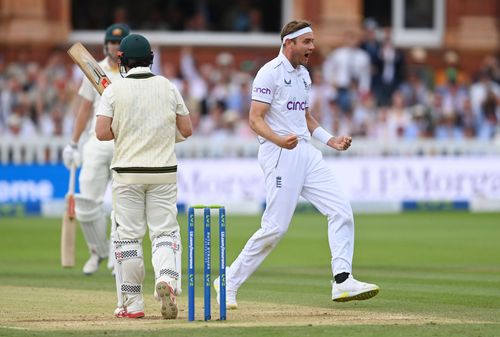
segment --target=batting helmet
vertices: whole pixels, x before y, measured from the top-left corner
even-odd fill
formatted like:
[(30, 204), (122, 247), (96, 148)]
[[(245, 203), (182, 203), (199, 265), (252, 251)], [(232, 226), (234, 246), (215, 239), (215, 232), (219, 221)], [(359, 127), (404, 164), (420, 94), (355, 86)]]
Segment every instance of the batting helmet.
[(140, 66), (148, 66), (152, 64), (153, 60), (153, 53), (149, 42), (144, 36), (137, 34), (130, 34), (121, 41), (118, 54), (119, 59), (122, 66), (126, 66), (130, 68)]
[(130, 34), (130, 29), (126, 24), (120, 23), (110, 25), (106, 30), (105, 37), (105, 43), (112, 41), (113, 42), (119, 42), (124, 38)]

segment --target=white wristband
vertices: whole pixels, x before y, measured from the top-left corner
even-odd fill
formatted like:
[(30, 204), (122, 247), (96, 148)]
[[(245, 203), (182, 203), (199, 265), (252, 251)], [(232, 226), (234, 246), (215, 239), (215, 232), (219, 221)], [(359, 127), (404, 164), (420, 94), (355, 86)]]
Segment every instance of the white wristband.
[(325, 144), (329, 143), (328, 142), (333, 136), (320, 126), (313, 131), (312, 136), (312, 137)]

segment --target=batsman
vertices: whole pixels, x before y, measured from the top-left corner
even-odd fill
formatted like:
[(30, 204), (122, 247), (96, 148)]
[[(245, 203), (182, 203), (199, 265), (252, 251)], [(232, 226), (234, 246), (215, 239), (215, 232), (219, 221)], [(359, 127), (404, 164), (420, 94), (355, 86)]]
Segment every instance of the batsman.
[[(108, 258), (110, 250), (110, 244), (107, 238), (107, 216), (103, 208), (103, 201), (105, 192), (111, 177), (109, 169), (114, 149), (113, 141), (103, 142), (98, 141), (95, 135), (95, 119), (94, 115), (100, 100), (100, 95), (88, 79), (84, 78), (78, 93), (80, 97), (80, 102), (73, 131), (71, 143), (66, 146), (63, 151), (63, 161), (68, 170), (73, 164), (77, 166), (82, 165), (79, 177), (80, 194), (75, 194), (75, 207), (76, 217), (80, 224), (91, 256), (83, 266), (83, 273), (90, 276), (97, 271), (102, 260)], [(117, 53), (121, 40), (131, 32), (126, 24), (117, 23), (110, 26), (106, 29), (103, 52), (105, 57), (99, 64), (111, 81), (121, 78), (119, 73)], [(110, 269), (114, 267), (114, 260), (111, 255), (107, 265)], [(80, 153), (80, 147), (83, 153), (83, 162)]]
[(150, 69), (153, 61), (153, 54), (148, 40), (141, 35), (131, 34), (122, 40), (119, 50), (120, 71), (125, 73), (124, 78), (112, 83), (104, 90), (97, 113), (96, 132), (97, 138), (104, 141), (115, 140), (115, 151), (111, 164), (113, 179), (112, 185), (114, 214), (116, 225), (115, 255), (117, 261), (115, 274), (123, 299), (123, 310), (114, 313), (118, 317), (139, 318), (144, 316), (144, 303), (142, 289), (145, 273), (142, 246), (142, 241), (148, 228), (152, 245), (152, 262), (155, 275), (155, 298), (161, 302), (160, 311), (165, 320), (177, 318), (176, 296), (181, 293), (181, 239), (177, 217), (177, 186), (176, 182), (177, 162), (175, 153), (176, 129), (185, 138), (191, 136), (192, 128), (188, 110), (178, 90), (167, 78), (153, 74)]

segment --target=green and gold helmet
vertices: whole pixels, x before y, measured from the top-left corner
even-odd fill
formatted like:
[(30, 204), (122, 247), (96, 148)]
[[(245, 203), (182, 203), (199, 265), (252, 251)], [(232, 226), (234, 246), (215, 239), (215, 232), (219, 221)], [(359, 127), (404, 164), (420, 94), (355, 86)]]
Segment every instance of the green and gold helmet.
[(105, 44), (108, 42), (121, 42), (121, 40), (130, 34), (130, 29), (126, 24), (120, 23), (116, 23), (111, 25), (106, 29), (105, 38)]

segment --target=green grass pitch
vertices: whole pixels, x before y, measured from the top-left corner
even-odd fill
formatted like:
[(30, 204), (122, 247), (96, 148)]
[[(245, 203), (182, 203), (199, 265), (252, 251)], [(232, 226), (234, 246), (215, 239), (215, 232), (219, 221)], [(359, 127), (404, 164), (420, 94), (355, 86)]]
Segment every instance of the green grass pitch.
[[(457, 212), (453, 213), (410, 213), (390, 215), (357, 215), (354, 266), (354, 275), (361, 280), (376, 283), (382, 288), (379, 295), (368, 301), (335, 303), (330, 300), (330, 262), (325, 218), (318, 214), (296, 214), (286, 236), (252, 277), (243, 285), (238, 294), (238, 316), (228, 311), (228, 322), (186, 322), (187, 283), (184, 276), (180, 307), (183, 318), (174, 323), (159, 320), (122, 320), (117, 324), (112, 316), (114, 305), (114, 281), (104, 264), (96, 275), (86, 277), (81, 274), (81, 268), (87, 257), (86, 248), (79, 230), (77, 244), (77, 267), (70, 269), (61, 269), (59, 257), (60, 219), (26, 218), (0, 218), (0, 336), (193, 336), (376, 336), (500, 336), (500, 213), (478, 214)], [(233, 261), (249, 237), (259, 226), (260, 217), (240, 217), (227, 213), (228, 265)], [(197, 303), (202, 303), (202, 218), (197, 217)], [(145, 239), (144, 249), (146, 270), (144, 289), (145, 297), (152, 297), (153, 280), (149, 239)], [(218, 274), (217, 239), (213, 241), (212, 277)], [(183, 215), (180, 219), (184, 245), (184, 262), (186, 258), (187, 219)], [(269, 310), (269, 322), (259, 316), (259, 310)], [(76, 318), (72, 322), (57, 318), (70, 314)], [(218, 237), (217, 223), (214, 217), (212, 235)], [(98, 329), (93, 325), (103, 319), (109, 320)], [(90, 294), (101, 294), (102, 298), (92, 299)], [(279, 313), (283, 307), (283, 317), (272, 318)], [(196, 319), (201, 319), (202, 311), (198, 310)], [(244, 316), (253, 308), (254, 315)], [(75, 298), (70, 294), (85, 294)], [(296, 316), (290, 320), (286, 313)], [(301, 321), (301, 310), (306, 313)]]

